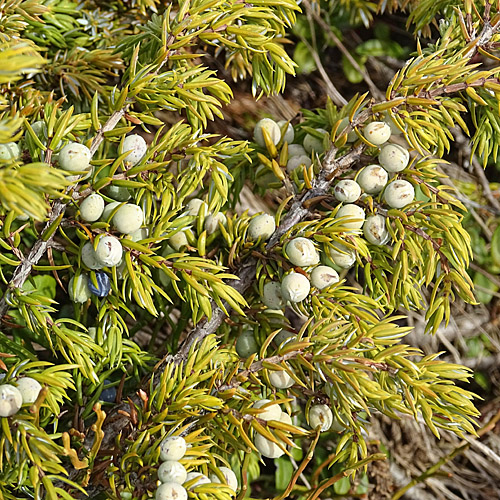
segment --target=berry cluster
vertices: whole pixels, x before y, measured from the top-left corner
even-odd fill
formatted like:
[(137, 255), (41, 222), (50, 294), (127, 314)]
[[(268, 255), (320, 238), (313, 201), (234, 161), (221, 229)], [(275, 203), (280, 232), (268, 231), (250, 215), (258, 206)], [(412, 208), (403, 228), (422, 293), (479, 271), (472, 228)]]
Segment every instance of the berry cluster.
[(42, 388), (41, 384), (36, 380), (30, 377), (21, 377), (14, 383), (17, 385), (7, 384), (0, 385), (0, 417), (9, 417), (15, 414), (19, 411), (23, 404), (33, 404), (36, 400)]

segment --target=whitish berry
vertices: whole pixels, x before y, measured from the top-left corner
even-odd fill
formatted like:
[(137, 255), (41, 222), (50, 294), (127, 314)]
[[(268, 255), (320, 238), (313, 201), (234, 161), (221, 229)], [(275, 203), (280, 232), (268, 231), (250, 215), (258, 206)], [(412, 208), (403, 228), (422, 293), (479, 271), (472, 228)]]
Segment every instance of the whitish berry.
[(219, 228), (219, 223), (226, 227), (227, 221), (226, 215), (221, 212), (217, 212), (219, 213), (212, 215), (208, 215), (205, 220), (205, 224), (204, 225), (205, 229), (209, 235), (215, 233)]
[(290, 262), (296, 266), (305, 267), (315, 265), (319, 262), (319, 254), (311, 240), (303, 237), (298, 237), (291, 240), (286, 247), (286, 254)]
[(187, 476), (187, 472), (184, 466), (180, 462), (172, 460), (167, 460), (161, 464), (158, 470), (158, 479), (163, 483), (172, 483), (183, 484), (186, 480)]
[(123, 249), (121, 244), (119, 240), (113, 236), (107, 235), (100, 238), (96, 248), (95, 255), (98, 261), (104, 266), (112, 267), (118, 265), (122, 258), (123, 253)]
[(290, 339), (295, 339), (296, 335), (291, 332), (284, 329), (282, 329), (273, 339), (275, 343), (279, 346)]
[(89, 269), (96, 270), (100, 269), (104, 266), (97, 257), (96, 253), (91, 242), (87, 242), (82, 248), (81, 253), (81, 257), (82, 261)]
[(128, 155), (125, 157), (125, 161), (129, 163), (133, 166), (140, 162), (146, 153), (147, 149), (147, 144), (143, 137), (137, 134), (133, 134), (128, 136), (124, 139), (121, 151), (123, 153), (130, 151)]
[[(218, 467), (224, 478), (226, 483), (235, 493), (238, 488), (238, 482), (237, 478), (235, 474), (232, 470), (224, 466)], [(215, 474), (212, 474), (209, 476), (212, 483), (220, 483), (219, 477)]]
[(188, 473), (186, 478), (185, 483), (187, 483), (194, 479), (196, 479), (196, 481), (188, 488), (191, 490), (196, 487), (204, 484), (208, 484), (211, 482), (208, 477), (201, 473), (197, 472), (191, 472), (189, 473)]
[(365, 138), (371, 143), (375, 145), (381, 145), (388, 141), (391, 135), (391, 128), (387, 123), (383, 122), (376, 121), (368, 124), (364, 127), (363, 133)]
[(322, 432), (329, 430), (333, 422), (333, 414), (331, 410), (327, 405), (322, 404), (318, 404), (310, 407), (309, 414), (309, 425), (314, 429), (318, 428)]
[(347, 180), (342, 180), (337, 183), (334, 188), (334, 194), (336, 199), (341, 202), (348, 203), (353, 203), (358, 200), (361, 194), (361, 188), (359, 184), (354, 180), (346, 179)]
[(33, 404), (36, 400), (42, 388), (41, 384), (36, 380), (30, 377), (23, 377), (17, 380), (17, 388), (22, 396), (23, 404)]
[(308, 156), (307, 153), (302, 145), (296, 144), (289, 144), (288, 147), (288, 157), (290, 158), (296, 156)]
[[(68, 293), (71, 301), (78, 303), (85, 303), (91, 296), (91, 292), (88, 287), (87, 275), (83, 274), (71, 277), (68, 287)], [(83, 250), (82, 253), (83, 256)]]
[(384, 195), (385, 200), (390, 207), (398, 209), (402, 208), (409, 204), (413, 201), (415, 196), (415, 192), (414, 188), (412, 184), (405, 180), (396, 180), (388, 185), (385, 190)]
[(18, 412), (21, 407), (23, 403), (22, 393), (15, 387), (9, 384), (0, 385), (0, 417), (8, 417), (13, 415)]
[[(279, 404), (275, 403), (266, 407), (263, 411), (256, 416), (261, 419), (266, 421), (275, 420), (279, 421), (282, 411)], [(254, 408), (261, 408), (265, 405), (272, 402), (271, 400), (267, 399), (261, 399), (263, 400), (256, 401), (253, 405)]]
[(363, 226), (363, 233), (367, 241), (372, 244), (377, 245), (381, 245), (385, 244), (388, 240), (390, 235), (386, 227), (386, 217), (379, 215), (372, 215), (367, 218)]
[[(188, 496), (187, 492), (183, 486), (177, 483), (172, 482), (168, 482), (160, 485), (156, 491), (155, 496), (155, 500), (187, 500)], [(122, 496), (123, 499), (123, 493)]]
[(260, 238), (264, 241), (268, 240), (274, 232), (276, 228), (276, 225), (274, 217), (268, 214), (260, 214), (253, 218), (250, 222), (248, 228), (248, 233), (251, 239), (256, 240)]
[(126, 234), (132, 233), (140, 228), (144, 222), (144, 214), (142, 208), (134, 204), (125, 204), (118, 209), (112, 219), (113, 226), (120, 232)]
[(282, 295), (284, 299), (294, 303), (299, 302), (305, 299), (308, 295), (310, 291), (310, 283), (308, 279), (303, 274), (292, 272), (283, 278), (281, 288)]
[(89, 222), (93, 222), (98, 220), (101, 216), (104, 210), (105, 205), (104, 200), (99, 194), (95, 193), (90, 195), (83, 200), (80, 205), (80, 215), (83, 220)]
[(48, 138), (48, 132), (46, 123), (42, 120), (39, 120), (31, 124), (31, 127), (36, 136), (42, 140)]
[(117, 207), (121, 206), (122, 204), (121, 202), (117, 201), (110, 203), (106, 205), (101, 216), (101, 220), (110, 222), (109, 221), (109, 219), (112, 212), (117, 211)]
[(283, 299), (281, 293), (281, 283), (273, 281), (266, 283), (263, 287), (262, 301), (268, 308), (273, 309), (280, 309), (284, 307)]
[(273, 120), (268, 118), (264, 118), (257, 123), (254, 129), (254, 134), (253, 134), (255, 142), (261, 146), (261, 147), (265, 147), (265, 142), (263, 132), (264, 129), (268, 133), (272, 141), (275, 145), (278, 144), (281, 138), (281, 132), (280, 128), (277, 123)]
[(59, 166), (66, 171), (84, 171), (90, 169), (91, 151), (83, 144), (71, 142), (62, 148), (59, 154), (58, 159)]
[[(342, 132), (350, 123), (349, 119), (350, 118), (346, 117), (342, 119), (340, 124), (338, 128), (338, 133)], [(347, 138), (347, 142), (355, 142), (358, 138), (357, 133), (353, 130), (348, 133)]]
[(14, 159), (19, 157), (20, 153), (20, 149), (17, 143), (13, 142), (9, 142), (4, 144), (0, 144), (0, 160), (9, 160)]
[(173, 460), (180, 460), (185, 455), (187, 447), (186, 442), (184, 438), (180, 436), (171, 436), (164, 438), (160, 445), (160, 458), (162, 461)]
[(365, 218), (365, 214), (364, 209), (354, 204), (346, 204), (339, 209), (336, 214), (335, 218), (345, 217), (347, 219), (342, 222), (342, 226), (351, 229), (360, 229), (363, 225)]
[(238, 337), (235, 347), (236, 351), (240, 357), (246, 358), (259, 351), (259, 347), (255, 339), (254, 334), (252, 330), (247, 329), (242, 331), (242, 332)]
[(110, 291), (111, 287), (110, 278), (106, 273), (100, 271), (96, 271), (95, 275), (97, 283), (97, 288), (94, 284), (90, 276), (88, 278), (88, 287), (91, 293), (95, 295), (100, 298), (102, 298), (108, 295)]
[[(283, 141), (284, 142), (288, 142), (286, 143), (290, 144), (293, 142), (294, 138), (294, 131), (293, 127), (291, 123), (288, 123), (288, 125), (284, 134)], [(280, 128), (284, 127), (287, 122), (286, 120), (281, 120), (277, 122), (277, 124)]]
[(281, 371), (273, 371), (269, 373), (269, 380), (271, 384), (275, 387), (279, 389), (285, 389), (291, 387), (296, 381), (289, 375), (287, 371), (283, 370)]
[(181, 230), (176, 233), (171, 237), (170, 237), (168, 241), (170, 246), (177, 251), (178, 251), (183, 247), (188, 245), (188, 241), (185, 233), (186, 232)]
[(148, 238), (149, 234), (149, 229), (145, 227), (141, 228), (140, 228), (133, 232), (128, 235), (128, 239), (137, 242), (145, 239)]
[(356, 180), (365, 193), (370, 194), (377, 194), (383, 190), (388, 181), (388, 175), (387, 171), (378, 165), (369, 165), (362, 169), (359, 174)]
[(389, 172), (399, 172), (405, 169), (408, 165), (410, 158), (409, 152), (403, 147), (399, 145), (395, 144), (385, 144), (382, 148), (378, 158), (380, 164), (383, 168)]
[(337, 272), (331, 267), (323, 265), (315, 267), (311, 273), (310, 278), (312, 286), (313, 286), (321, 290), (322, 289), (331, 286), (339, 281), (339, 276)]
[(187, 212), (188, 215), (192, 216), (196, 216), (198, 215), (203, 205), (205, 208), (205, 215), (209, 214), (208, 213), (208, 205), (202, 200), (198, 198), (193, 198), (188, 202), (186, 206)]
[[(313, 151), (318, 154), (325, 152), (325, 147), (323, 143), (323, 138), (319, 138), (311, 134), (307, 134), (304, 139), (303, 146), (307, 153), (312, 153)], [(328, 132), (321, 128), (315, 130), (324, 136), (328, 134)]]
[(293, 156), (288, 159), (286, 167), (288, 173), (290, 174), (296, 169), (304, 166), (307, 168), (312, 165), (312, 161), (310, 157), (306, 155), (302, 155), (300, 156)]
[(266, 438), (260, 434), (256, 434), (254, 443), (260, 453), (264, 456), (268, 458), (275, 459), (281, 457), (285, 453), (278, 445), (271, 441)]
[(126, 187), (115, 185), (109, 185), (105, 190), (106, 195), (115, 200), (122, 202), (128, 201), (132, 197), (129, 191)]
[(351, 267), (355, 263), (356, 259), (356, 254), (355, 250), (344, 245), (340, 244), (333, 244), (329, 249), (330, 258), (331, 258), (335, 265), (346, 269)]
[(395, 121), (390, 114), (391, 113), (386, 113), (384, 118), (386, 123), (388, 124), (391, 130), (391, 135), (401, 135), (402, 131), (396, 123)]
[(282, 412), (280, 419), (280, 421), (289, 425), (293, 425), (292, 419), (290, 415), (288, 413)]

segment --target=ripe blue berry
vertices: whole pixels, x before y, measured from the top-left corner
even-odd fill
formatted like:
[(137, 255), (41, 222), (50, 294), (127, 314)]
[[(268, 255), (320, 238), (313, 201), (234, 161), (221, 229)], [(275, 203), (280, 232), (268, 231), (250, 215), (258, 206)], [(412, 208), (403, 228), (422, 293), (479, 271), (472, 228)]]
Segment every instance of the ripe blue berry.
[(106, 273), (102, 272), (96, 272), (95, 274), (97, 282), (98, 287), (95, 286), (90, 277), (88, 279), (88, 287), (91, 293), (95, 295), (100, 298), (102, 298), (108, 295), (111, 289), (111, 285), (109, 277)]

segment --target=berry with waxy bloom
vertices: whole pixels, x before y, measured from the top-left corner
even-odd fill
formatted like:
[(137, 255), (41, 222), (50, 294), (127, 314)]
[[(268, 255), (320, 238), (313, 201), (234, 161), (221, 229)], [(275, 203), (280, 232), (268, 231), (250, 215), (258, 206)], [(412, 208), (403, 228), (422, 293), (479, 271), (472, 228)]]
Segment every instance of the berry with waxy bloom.
[(356, 180), (365, 193), (370, 194), (377, 194), (381, 192), (386, 185), (388, 181), (388, 174), (385, 169), (378, 165), (369, 165), (361, 170)]
[(253, 331), (249, 329), (245, 329), (238, 337), (235, 347), (236, 351), (240, 357), (246, 358), (259, 351), (259, 347), (255, 339)]
[(161, 464), (158, 470), (158, 479), (163, 483), (174, 482), (172, 483), (183, 484), (186, 480), (187, 476), (187, 472), (184, 466), (179, 462), (175, 460), (167, 460)]
[(168, 436), (161, 441), (160, 448), (160, 458), (162, 461), (173, 460), (179, 460), (184, 457), (187, 449), (187, 445), (185, 439), (181, 436)]
[(253, 134), (255, 142), (262, 147), (266, 146), (264, 138), (263, 130), (265, 130), (269, 136), (273, 144), (277, 145), (280, 141), (281, 137), (281, 132), (280, 128), (277, 123), (273, 120), (269, 118), (262, 118), (256, 125), (254, 129), (254, 134)]
[(331, 258), (335, 265), (346, 269), (351, 267), (355, 263), (356, 259), (356, 251), (351, 248), (341, 244), (333, 244), (329, 249), (330, 258)]
[(372, 244), (377, 245), (382, 245), (386, 243), (389, 239), (389, 233), (386, 226), (386, 217), (379, 215), (370, 215), (366, 220), (363, 226), (363, 233), (367, 241)]
[(282, 279), (281, 290), (283, 298), (293, 303), (299, 302), (305, 299), (308, 295), (310, 291), (310, 283), (308, 279), (304, 275), (295, 272), (291, 272)]
[(97, 288), (94, 284), (90, 276), (88, 278), (88, 287), (91, 293), (95, 295), (100, 298), (102, 298), (108, 295), (111, 289), (111, 284), (109, 276), (105, 273), (101, 271), (96, 271), (95, 275), (97, 283)]
[[(293, 142), (294, 138), (294, 131), (293, 127), (291, 123), (288, 123), (288, 124), (283, 137), (283, 142), (288, 142), (286, 143), (290, 144)], [(277, 122), (277, 124), (280, 128), (280, 130), (284, 127), (287, 122), (286, 120), (281, 120)]]
[(263, 290), (262, 301), (268, 308), (273, 309), (280, 309), (284, 307), (283, 299), (281, 293), (281, 284), (275, 281), (264, 283)]
[(62, 148), (59, 154), (58, 159), (59, 166), (66, 171), (87, 171), (90, 167), (90, 161), (92, 157), (90, 150), (83, 144), (74, 142), (71, 142)]
[[(282, 413), (282, 411), (278, 403), (274, 404), (271, 404), (265, 408), (262, 412), (255, 416), (261, 419), (266, 421), (275, 420), (279, 420)], [(256, 401), (253, 405), (254, 408), (261, 408), (269, 403), (272, 403), (272, 401), (268, 399), (261, 399), (263, 400)]]
[(80, 275), (72, 277), (68, 285), (68, 293), (71, 301), (78, 303), (85, 303), (91, 296), (91, 292), (88, 286), (88, 277), (84, 274), (80, 274)]
[(307, 238), (301, 237), (297, 237), (289, 241), (286, 247), (286, 254), (290, 262), (296, 266), (305, 267), (316, 265), (319, 261), (319, 254), (312, 241)]
[(321, 290), (334, 284), (339, 281), (339, 276), (336, 270), (331, 267), (324, 265), (316, 266), (311, 273), (310, 278), (312, 286), (313, 286)]
[(121, 152), (123, 153), (129, 151), (128, 155), (126, 156), (124, 161), (132, 165), (133, 166), (140, 162), (145, 155), (147, 150), (147, 144), (144, 138), (137, 134), (132, 134), (127, 136), (123, 141)]
[(279, 389), (285, 389), (291, 387), (295, 382), (293, 378), (289, 375), (287, 371), (283, 370), (279, 370), (275, 371), (271, 371), (269, 374), (269, 380), (271, 384), (275, 387)]
[(309, 425), (314, 429), (318, 428), (322, 432), (329, 430), (333, 422), (333, 414), (331, 410), (327, 405), (323, 404), (318, 404), (310, 407), (309, 412)]
[(363, 134), (366, 139), (372, 144), (377, 145), (381, 145), (388, 141), (391, 135), (391, 128), (387, 123), (378, 121), (374, 121), (366, 125), (363, 130)]
[(124, 234), (129, 234), (138, 230), (144, 224), (144, 213), (141, 207), (135, 204), (128, 204), (128, 203), (119, 207), (112, 219), (112, 223), (116, 230)]
[(361, 188), (359, 184), (354, 180), (346, 179), (347, 180), (342, 180), (337, 183), (334, 188), (334, 194), (336, 199), (341, 202), (348, 203), (353, 203), (358, 200), (361, 195)]
[(385, 200), (390, 207), (398, 209), (402, 208), (413, 202), (415, 195), (415, 190), (412, 184), (405, 180), (395, 180), (387, 186), (384, 192), (384, 196)]
[(89, 222), (93, 222), (98, 220), (101, 216), (104, 210), (105, 205), (104, 200), (98, 193), (93, 193), (87, 197), (81, 202), (80, 207), (80, 215), (83, 220)]
[(281, 457), (285, 452), (275, 443), (269, 440), (260, 434), (256, 434), (254, 443), (260, 453), (264, 456), (268, 458), (275, 459)]
[(295, 170), (300, 167), (305, 166), (306, 168), (312, 165), (312, 161), (309, 156), (305, 155), (301, 155), (299, 156), (293, 156), (289, 158), (286, 167), (288, 173), (290, 174)]
[(248, 228), (248, 233), (251, 239), (256, 240), (260, 238), (264, 241), (268, 240), (272, 235), (276, 229), (276, 225), (274, 217), (268, 214), (260, 214), (253, 218), (250, 222)]
[(100, 238), (95, 251), (95, 255), (98, 261), (104, 266), (111, 267), (115, 266), (119, 264), (122, 258), (123, 253), (123, 249), (121, 243), (115, 236), (107, 235)]
[[(160, 485), (156, 491), (155, 496), (155, 500), (187, 500), (188, 496), (187, 492), (183, 486), (177, 483), (171, 482), (167, 482)], [(123, 493), (122, 496), (123, 499)]]
[(410, 158), (408, 150), (401, 146), (396, 144), (385, 144), (382, 148), (378, 159), (380, 164), (383, 168), (389, 172), (399, 172), (405, 169), (408, 165)]
[[(326, 150), (324, 145), (323, 138), (319, 138), (311, 134), (307, 134), (304, 139), (303, 146), (307, 153), (312, 153), (313, 151), (317, 154), (321, 154)], [(319, 127), (316, 131), (323, 135), (323, 136), (328, 135), (328, 131)]]
[[(218, 468), (223, 475), (226, 483), (235, 493), (238, 488), (238, 482), (237, 478), (235, 474), (232, 470), (224, 466)], [(219, 477), (215, 474), (211, 474), (209, 477), (212, 483), (220, 483)]]
[(9, 417), (17, 413), (23, 404), (23, 400), (21, 392), (17, 388), (12, 385), (8, 384), (2, 384), (0, 387), (0, 417)]
[(33, 404), (37, 399), (42, 388), (41, 384), (36, 380), (30, 377), (23, 377), (18, 379), (16, 383), (18, 391), (20, 392), (22, 396), (23, 404)]
[(344, 217), (346, 218), (344, 222), (342, 222), (342, 226), (349, 229), (360, 229), (363, 225), (365, 218), (365, 212), (362, 208), (357, 205), (353, 204), (346, 204), (341, 207), (337, 212), (334, 218), (339, 218)]

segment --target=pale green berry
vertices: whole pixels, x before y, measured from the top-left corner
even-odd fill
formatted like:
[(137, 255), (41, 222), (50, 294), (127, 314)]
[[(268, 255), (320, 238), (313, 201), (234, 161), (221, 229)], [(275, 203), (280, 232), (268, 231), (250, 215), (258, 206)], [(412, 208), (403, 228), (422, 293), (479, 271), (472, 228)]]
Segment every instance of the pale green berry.
[(345, 220), (341, 222), (342, 226), (349, 229), (360, 229), (363, 225), (365, 218), (365, 211), (360, 207), (354, 204), (346, 204), (341, 207), (336, 213), (335, 218), (345, 218)]
[(137, 242), (145, 239), (148, 238), (149, 234), (149, 229), (145, 227), (141, 228), (140, 228), (133, 232), (128, 235), (128, 239)]
[(119, 240), (115, 236), (107, 235), (100, 238), (95, 251), (95, 255), (98, 261), (104, 266), (113, 267), (119, 264), (122, 258), (123, 252), (123, 248)]
[(367, 241), (372, 244), (377, 245), (382, 245), (386, 243), (389, 239), (389, 233), (386, 226), (386, 217), (379, 215), (372, 215), (367, 218), (363, 226), (363, 233)]
[(302, 145), (296, 144), (289, 144), (288, 147), (288, 158), (294, 157), (297, 156), (304, 156), (308, 157), (307, 153)]
[(410, 158), (408, 150), (401, 146), (396, 144), (387, 144), (383, 146), (379, 155), (379, 162), (382, 167), (389, 172), (399, 172), (405, 169), (408, 165)]
[(295, 272), (291, 272), (283, 278), (282, 283), (281, 289), (283, 298), (293, 303), (299, 302), (305, 299), (308, 295), (310, 291), (310, 283), (308, 279), (304, 275)]
[(362, 169), (356, 179), (356, 180), (365, 193), (370, 194), (376, 194), (380, 193), (388, 182), (388, 174), (385, 169), (378, 165), (369, 165)]
[(93, 222), (98, 220), (101, 216), (104, 210), (105, 205), (104, 200), (99, 194), (95, 193), (90, 195), (83, 200), (80, 205), (80, 215), (83, 220), (89, 222)]
[(96, 253), (91, 242), (87, 242), (82, 248), (81, 253), (81, 259), (84, 264), (90, 269), (95, 270), (102, 269), (103, 265), (99, 260), (96, 255)]
[[(311, 154), (313, 151), (317, 154), (322, 154), (325, 150), (323, 139), (310, 134), (307, 134), (304, 139), (303, 146), (307, 153)], [(324, 135), (328, 135), (328, 131), (319, 127), (316, 131), (320, 133), (324, 136)]]
[[(237, 478), (235, 474), (232, 470), (224, 466), (220, 466), (219, 470), (222, 474), (224, 476), (225, 482), (235, 493), (238, 488), (238, 482)], [(220, 483), (219, 477), (215, 474), (211, 474), (209, 477), (211, 482), (216, 484)]]
[(219, 223), (226, 227), (227, 221), (226, 215), (221, 212), (217, 213), (208, 215), (205, 220), (204, 227), (208, 235), (215, 233), (219, 228)]
[(162, 440), (160, 447), (160, 460), (165, 461), (169, 460), (172, 461), (177, 461), (184, 457), (187, 449), (187, 445), (185, 439), (180, 436), (169, 436)]
[(388, 141), (391, 135), (391, 129), (389, 125), (384, 122), (375, 121), (368, 124), (364, 127), (363, 133), (365, 138), (372, 144), (377, 145), (381, 145)]
[(109, 222), (109, 218), (112, 212), (123, 203), (117, 201), (109, 203), (105, 206), (101, 216), (101, 220)]
[(332, 267), (321, 265), (314, 268), (310, 276), (312, 286), (313, 286), (321, 290), (334, 284), (339, 282), (339, 276), (337, 272)]
[(160, 270), (159, 273), (159, 277), (161, 285), (165, 288), (169, 286), (171, 282), (172, 281), (170, 276), (166, 274), (163, 270)]
[(337, 183), (334, 188), (334, 194), (336, 199), (341, 202), (348, 203), (353, 203), (358, 200), (361, 195), (361, 188), (359, 184), (354, 180), (346, 179), (347, 180), (342, 180)]
[(12, 385), (8, 384), (0, 385), (0, 417), (9, 417), (17, 413), (23, 404), (23, 400), (21, 392), (17, 388)]
[(286, 167), (288, 173), (290, 174), (296, 169), (304, 166), (307, 168), (311, 166), (312, 162), (311, 158), (305, 155), (301, 155), (303, 156), (293, 156), (288, 159)]
[(209, 214), (208, 213), (208, 205), (202, 200), (198, 198), (193, 198), (188, 202), (186, 206), (187, 210), (187, 214), (191, 216), (197, 216), (199, 213), (203, 205), (205, 208), (205, 215)]
[(269, 458), (274, 459), (281, 457), (285, 453), (278, 445), (271, 441), (266, 438), (260, 434), (256, 434), (254, 443), (259, 452), (265, 457)]
[(333, 414), (331, 410), (327, 405), (322, 404), (318, 404), (310, 407), (309, 414), (309, 425), (314, 429), (318, 428), (322, 432), (329, 430), (333, 422)]
[(88, 330), (88, 334), (92, 340), (96, 341), (97, 332), (97, 328), (95, 327), (89, 327)]
[(346, 269), (351, 267), (356, 261), (356, 251), (351, 248), (341, 244), (333, 244), (329, 249), (330, 257), (335, 265)]
[(126, 187), (115, 185), (109, 185), (105, 190), (106, 195), (115, 200), (122, 202), (128, 201), (132, 197), (129, 191)]
[(264, 118), (259, 121), (256, 125), (254, 129), (254, 134), (253, 134), (255, 142), (262, 147), (266, 147), (263, 132), (265, 129), (271, 139), (272, 143), (276, 145), (280, 142), (281, 136), (281, 132), (280, 128), (277, 123), (273, 120), (268, 118)]
[(178, 251), (183, 247), (187, 246), (188, 244), (187, 235), (186, 237), (185, 231), (180, 230), (171, 237), (169, 238), (168, 242), (171, 247), (177, 251)]
[(20, 155), (20, 149), (17, 143), (13, 142), (7, 142), (9, 143), (0, 144), (0, 160), (9, 160), (18, 158)]
[(274, 232), (276, 228), (275, 220), (273, 216), (268, 214), (260, 214), (253, 218), (250, 222), (248, 228), (248, 233), (251, 239), (256, 240), (260, 238), (262, 241), (266, 241), (271, 237)]
[[(275, 420), (279, 421), (282, 411), (279, 404), (275, 403), (266, 407), (262, 412), (256, 415), (259, 418), (266, 421)], [(257, 401), (253, 404), (253, 408), (261, 408), (265, 405), (272, 402), (271, 400), (267, 399), (264, 399)]]
[(387, 186), (384, 192), (384, 196), (385, 200), (390, 207), (398, 209), (402, 208), (413, 202), (415, 196), (415, 192), (414, 188), (412, 184), (405, 180), (396, 180)]
[[(288, 125), (285, 131), (283, 138), (283, 142), (288, 142), (286, 143), (290, 144), (293, 142), (294, 138), (294, 131), (293, 127), (291, 123), (288, 123)], [(277, 122), (277, 124), (280, 128), (284, 127), (287, 122), (286, 120), (281, 120)]]
[(185, 483), (187, 483), (195, 479), (197, 480), (188, 488), (191, 490), (198, 486), (205, 484), (209, 484), (211, 482), (208, 477), (201, 473), (197, 472), (191, 472), (187, 474), (187, 475)]
[(33, 404), (37, 399), (42, 388), (41, 384), (36, 380), (30, 377), (23, 377), (17, 380), (17, 388), (22, 396), (23, 404)]
[(286, 254), (290, 262), (296, 266), (305, 267), (316, 265), (319, 261), (319, 254), (311, 240), (303, 237), (298, 237), (291, 240), (286, 246)]
[(261, 164), (257, 167), (256, 172), (256, 177), (255, 181), (258, 186), (266, 188), (271, 184), (275, 184), (276, 183), (281, 182), (270, 169), (265, 166)]
[(269, 380), (271, 384), (275, 387), (279, 389), (286, 389), (294, 385), (295, 381), (285, 370), (280, 371), (273, 371), (269, 373)]
[[(346, 117), (342, 119), (340, 124), (337, 130), (337, 135), (345, 129), (350, 123), (349, 119), (350, 118)], [(347, 138), (347, 142), (355, 142), (358, 138), (357, 133), (353, 130), (348, 133)]]
[[(160, 485), (156, 491), (155, 496), (155, 500), (187, 500), (188, 496), (187, 492), (183, 486), (177, 483), (172, 482), (168, 482)], [(123, 499), (123, 493), (122, 496)]]
[(68, 285), (68, 293), (71, 301), (78, 303), (85, 303), (92, 295), (88, 287), (88, 278), (86, 274), (80, 274), (80, 275), (72, 277)]
[(289, 425), (293, 425), (292, 419), (290, 415), (288, 413), (284, 412), (283, 411), (280, 417), (280, 421), (284, 423)]
[(273, 339), (276, 345), (280, 346), (280, 345), (289, 340), (294, 340), (296, 339), (296, 335), (289, 331), (284, 329), (282, 329)]
[(252, 330), (246, 329), (238, 336), (235, 347), (236, 351), (240, 357), (246, 358), (254, 354), (258, 353), (259, 347), (255, 339), (254, 334)]
[(263, 287), (262, 301), (268, 308), (273, 309), (280, 309), (284, 307), (283, 299), (281, 293), (281, 283), (274, 281), (270, 282), (267, 282)]
[(132, 233), (139, 229), (144, 224), (144, 214), (142, 208), (134, 204), (123, 204), (116, 212), (112, 219), (112, 223), (116, 230), (122, 233), (127, 234)]
[(389, 126), (391, 130), (391, 135), (401, 135), (402, 131), (396, 123), (395, 121), (390, 114), (390, 113), (387, 112), (384, 117), (385, 121)]
[(63, 147), (59, 154), (58, 159), (59, 166), (66, 171), (76, 171), (80, 172), (88, 170), (90, 167), (90, 163), (92, 156), (90, 151), (84, 144), (73, 142), (69, 143)]
[(124, 139), (121, 151), (122, 152), (130, 151), (128, 155), (125, 157), (125, 161), (133, 166), (140, 162), (146, 153), (147, 149), (147, 144), (143, 137), (137, 134), (133, 134), (128, 136)]
[(168, 483), (170, 482), (179, 484), (183, 484), (186, 480), (187, 476), (187, 472), (184, 466), (180, 462), (172, 460), (167, 460), (161, 464), (158, 470), (158, 479), (163, 483)]
[(36, 136), (43, 142), (48, 138), (48, 131), (46, 123), (42, 120), (38, 120), (38, 121), (31, 123), (31, 127)]

